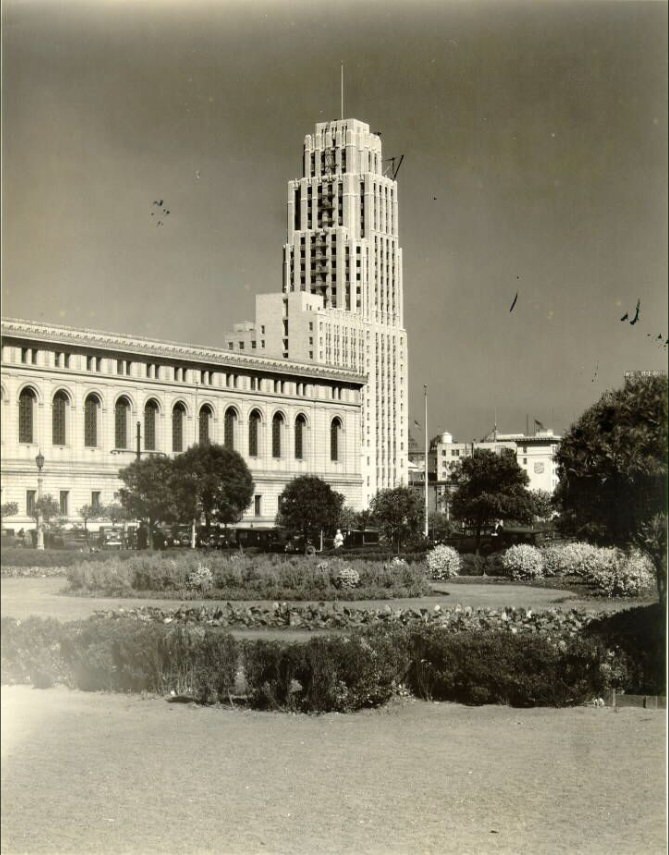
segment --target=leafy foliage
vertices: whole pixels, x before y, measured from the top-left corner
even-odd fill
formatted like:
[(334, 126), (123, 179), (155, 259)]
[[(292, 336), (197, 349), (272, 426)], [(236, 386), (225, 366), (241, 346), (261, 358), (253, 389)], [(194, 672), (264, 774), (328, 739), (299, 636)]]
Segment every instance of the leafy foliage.
[(503, 449), (500, 455), (485, 449), (477, 449), (472, 456), (460, 461), (453, 470), (451, 476), (455, 486), (451, 507), (452, 516), (475, 530), (478, 544), (483, 529), (499, 520), (525, 522), (532, 522), (534, 504), (532, 497), (526, 486), (529, 482), (528, 476), (518, 464), (515, 454), (510, 449)]
[(183, 521), (197, 519), (202, 515), (207, 526), (214, 522), (225, 524), (238, 522), (253, 499), (254, 486), (251, 474), (244, 460), (237, 452), (216, 444), (194, 445), (174, 460), (173, 495), (178, 518)]
[(3, 519), (18, 514), (18, 504), (15, 502), (8, 502), (2, 504), (0, 508), (0, 518)]
[(540, 522), (549, 522), (555, 515), (555, 507), (552, 494), (544, 490), (539, 489), (530, 491), (533, 504), (532, 511), (534, 519)]
[(600, 695), (606, 686), (602, 666), (602, 652), (595, 640), (578, 638), (555, 643), (539, 636), (521, 637), (508, 633), (491, 631), (448, 634), (428, 628), (413, 634), (409, 680), (410, 689), (419, 697), (473, 704), (500, 703), (518, 707), (549, 706), (561, 707), (574, 705)]
[(140, 460), (136, 460), (119, 472), (119, 476), (126, 485), (120, 492), (121, 504), (132, 518), (168, 523), (178, 521), (178, 512), (174, 497), (175, 490), (173, 461), (165, 457), (151, 456)]
[(229, 523), (238, 521), (252, 500), (254, 485), (248, 468), (239, 454), (219, 445), (195, 445), (173, 460), (162, 457), (151, 457), (132, 463), (118, 474), (127, 486), (120, 493), (122, 506), (130, 516), (154, 522), (171, 523), (199, 520), (203, 515), (208, 526), (211, 522)]
[(379, 491), (373, 498), (370, 505), (374, 521), (389, 541), (397, 544), (398, 553), (402, 542), (409, 540), (419, 534), (423, 518), (423, 511), (420, 498), (414, 491), (406, 487), (398, 487)]
[(36, 519), (40, 513), (43, 520), (46, 524), (60, 515), (60, 507), (58, 502), (51, 494), (46, 494), (36, 501), (33, 508), (32, 516)]
[[(667, 444), (668, 389), (666, 376), (628, 378), (622, 389), (607, 392), (577, 420), (564, 437), (557, 454), (559, 481), (556, 498), (562, 511), (561, 526), (567, 533), (605, 545), (627, 545), (639, 538), (644, 527), (660, 514), (666, 530), (668, 453)], [(666, 566), (658, 548), (651, 547), (651, 557), (655, 562), (660, 594), (664, 598), (666, 589)]]
[(149, 555), (141, 553), (127, 559), (111, 557), (106, 561), (79, 562), (67, 569), (67, 576), (71, 590), (115, 596), (145, 596), (152, 591), (157, 596), (188, 596), (232, 600), (299, 600), (368, 599), (423, 596), (431, 592), (422, 564), (385, 565), (380, 562), (350, 561), (337, 558), (326, 562), (303, 556), (242, 556), (208, 555), (204, 566), (200, 554), (189, 550), (172, 557), (167, 554)]
[(447, 579), (459, 574), (461, 563), (460, 556), (456, 550), (451, 547), (443, 545), (437, 545), (434, 549), (427, 553), (426, 557), (426, 561), (431, 578), (437, 580)]
[(615, 688), (621, 688), (630, 693), (645, 694), (666, 694), (666, 658), (667, 644), (666, 631), (667, 625), (665, 612), (661, 604), (657, 603), (650, 606), (638, 607), (611, 614), (600, 616), (588, 624), (585, 630), (585, 636), (596, 638), (614, 655), (606, 666), (609, 683)]
[(501, 563), (507, 575), (516, 580), (525, 580), (537, 578), (543, 575), (543, 560), (541, 550), (528, 544), (517, 544), (507, 549), (501, 556)]
[(322, 530), (330, 530), (336, 527), (340, 521), (345, 496), (336, 492), (323, 480), (315, 476), (298, 476), (288, 483), (279, 498), (279, 512), (277, 516), (277, 525), (283, 526), (292, 532), (307, 535)]

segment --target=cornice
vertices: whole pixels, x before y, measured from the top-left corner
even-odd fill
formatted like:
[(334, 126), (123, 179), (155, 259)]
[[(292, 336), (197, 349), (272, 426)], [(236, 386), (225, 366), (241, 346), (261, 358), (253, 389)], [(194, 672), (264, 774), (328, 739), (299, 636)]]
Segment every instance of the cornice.
[(363, 385), (366, 381), (366, 376), (353, 370), (318, 364), (308, 364), (273, 358), (247, 355), (223, 349), (204, 347), (157, 339), (149, 339), (138, 336), (129, 336), (96, 330), (38, 323), (19, 319), (3, 318), (1, 324), (3, 338), (15, 337), (83, 348), (92, 348), (155, 358), (197, 363), (201, 365), (215, 365), (236, 369), (336, 380)]

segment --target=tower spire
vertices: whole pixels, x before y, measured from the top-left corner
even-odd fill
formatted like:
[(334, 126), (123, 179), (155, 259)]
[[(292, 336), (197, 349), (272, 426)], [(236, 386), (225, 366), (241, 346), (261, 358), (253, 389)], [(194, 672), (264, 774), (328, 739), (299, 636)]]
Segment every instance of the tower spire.
[(340, 67), (340, 119), (343, 120), (344, 118), (344, 64), (342, 60)]

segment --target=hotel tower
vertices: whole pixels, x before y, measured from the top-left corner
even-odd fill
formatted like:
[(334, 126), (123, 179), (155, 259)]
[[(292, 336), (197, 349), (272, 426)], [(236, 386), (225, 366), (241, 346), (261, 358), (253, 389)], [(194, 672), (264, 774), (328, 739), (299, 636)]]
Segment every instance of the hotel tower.
[(406, 332), (403, 325), (402, 249), (399, 245), (397, 185), (388, 162), (383, 162), (381, 134), (370, 132), (369, 125), (351, 118), (316, 124), (315, 131), (304, 138), (302, 177), (288, 182), (287, 235), (283, 257), (283, 293), (259, 295), (256, 300), (256, 323), (239, 324), (225, 339), (228, 349), (256, 349), (268, 355), (356, 370), (367, 377), (362, 393), (361, 472), (363, 479), (363, 498), (366, 504), (378, 490), (407, 483), (407, 381), (408, 365)]

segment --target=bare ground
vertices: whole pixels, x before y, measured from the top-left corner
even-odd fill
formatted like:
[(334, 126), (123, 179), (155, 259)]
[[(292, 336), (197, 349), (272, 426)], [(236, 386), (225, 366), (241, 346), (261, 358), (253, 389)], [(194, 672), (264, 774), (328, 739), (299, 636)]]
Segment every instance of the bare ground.
[(517, 710), (492, 706), (477, 708), (403, 700), (378, 710), (349, 715), (302, 716), (167, 704), (163, 699), (85, 693), (58, 688), (45, 691), (18, 686), (2, 688), (2, 853), (7, 853), (294, 853), (450, 853), (480, 855), (491, 853), (656, 853), (665, 852), (664, 768), (664, 714), (636, 709)]

